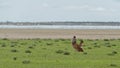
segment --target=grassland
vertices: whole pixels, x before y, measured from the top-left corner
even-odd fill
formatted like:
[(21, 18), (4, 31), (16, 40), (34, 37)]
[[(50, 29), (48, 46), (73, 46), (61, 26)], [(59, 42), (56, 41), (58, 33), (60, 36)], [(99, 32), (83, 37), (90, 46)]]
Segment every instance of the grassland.
[[(107, 39), (101, 40), (95, 39), (97, 40), (84, 40), (84, 47), (83, 45), (84, 52), (78, 52), (74, 49), (72, 48), (71, 41), (70, 39), (10, 39), (0, 39), (0, 68), (120, 68), (120, 41), (118, 38), (117, 40), (113, 39)], [(79, 44), (79, 40), (78, 38), (78, 42)]]

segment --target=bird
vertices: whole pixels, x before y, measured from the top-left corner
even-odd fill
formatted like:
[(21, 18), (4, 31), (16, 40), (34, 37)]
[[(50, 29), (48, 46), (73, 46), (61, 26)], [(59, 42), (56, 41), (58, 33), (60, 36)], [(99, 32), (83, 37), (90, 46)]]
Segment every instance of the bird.
[(72, 44), (73, 48), (77, 50), (79, 52), (84, 52), (82, 47), (84, 42), (82, 41), (84, 40), (81, 40), (79, 45), (78, 43), (77, 45), (76, 36), (73, 36), (72, 40)]

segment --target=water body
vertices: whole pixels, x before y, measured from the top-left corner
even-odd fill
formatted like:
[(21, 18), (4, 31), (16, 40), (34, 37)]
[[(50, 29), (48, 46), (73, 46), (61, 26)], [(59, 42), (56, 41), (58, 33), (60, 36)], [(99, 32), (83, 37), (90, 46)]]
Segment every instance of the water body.
[(5, 29), (5, 28), (14, 29), (120, 29), (120, 26), (95, 26), (83, 25), (85, 26), (79, 25), (28, 25), (24, 26), (12, 25), (0, 25), (0, 28)]

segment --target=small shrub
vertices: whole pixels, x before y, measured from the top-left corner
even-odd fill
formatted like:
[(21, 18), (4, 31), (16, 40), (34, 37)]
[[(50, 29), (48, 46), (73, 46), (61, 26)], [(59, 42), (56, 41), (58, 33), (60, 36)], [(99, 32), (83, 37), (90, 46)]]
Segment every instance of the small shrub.
[(116, 46), (116, 44), (111, 45), (114, 46)]
[(94, 44), (95, 45), (97, 45), (96, 41)]
[(83, 52), (84, 55), (87, 55), (87, 52)]
[(47, 45), (54, 45), (51, 43), (47, 43)]
[(13, 60), (17, 60), (17, 57), (13, 57)]
[(110, 42), (106, 42), (105, 45), (110, 45)]
[(70, 55), (70, 52), (64, 52), (64, 55)]
[(40, 39), (39, 42), (40, 43), (41, 43)]
[(64, 52), (63, 50), (57, 50), (56, 53), (60, 54)]
[(93, 49), (90, 47), (88, 47), (88, 49)]
[(2, 40), (9, 40), (7, 38), (3, 38)]
[(65, 39), (60, 39), (61, 41), (65, 41)]
[(95, 46), (93, 47), (100, 48), (100, 46), (98, 45), (93, 45)]
[(95, 39), (95, 41), (99, 41), (99, 39)]
[(4, 44), (2, 44), (1, 47), (6, 47), (6, 45)]
[(31, 53), (31, 51), (30, 50), (26, 50), (25, 53)]
[(118, 65), (114, 64), (110, 64), (111, 67), (116, 67)]
[(21, 62), (24, 64), (29, 64), (31, 62), (29, 60), (25, 60)]
[(11, 47), (15, 47), (15, 45), (11, 45)]
[(10, 51), (12, 52), (18, 52), (18, 50), (14, 49), (12, 50)]
[(32, 48), (34, 47), (30, 46), (27, 48), (34, 49)]
[(104, 39), (104, 41), (109, 41), (109, 39)]
[(112, 54), (117, 54), (117, 52), (115, 51), (113, 51)]
[(111, 51), (113, 52), (106, 54), (110, 56), (113, 56), (118, 53), (115, 51)]
[(111, 45), (106, 45), (106, 47), (111, 47)]
[(53, 40), (56, 42), (59, 42), (59, 40), (57, 39)]
[(36, 44), (31, 45), (34, 46), (36, 46)]
[(26, 45), (28, 43), (21, 43), (21, 45)]
[(12, 44), (11, 47), (14, 47)]

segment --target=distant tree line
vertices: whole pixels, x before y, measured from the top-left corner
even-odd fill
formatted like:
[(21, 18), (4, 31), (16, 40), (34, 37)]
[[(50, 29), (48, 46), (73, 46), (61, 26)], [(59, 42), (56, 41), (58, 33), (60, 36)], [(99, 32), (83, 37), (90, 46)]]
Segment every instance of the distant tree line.
[(0, 22), (0, 25), (17, 25), (19, 26), (22, 25), (20, 26), (25, 25), (89, 25), (93, 26), (98, 25), (102, 25), (100, 26), (104, 25), (113, 26), (111, 25), (116, 26), (120, 26), (120, 22)]

